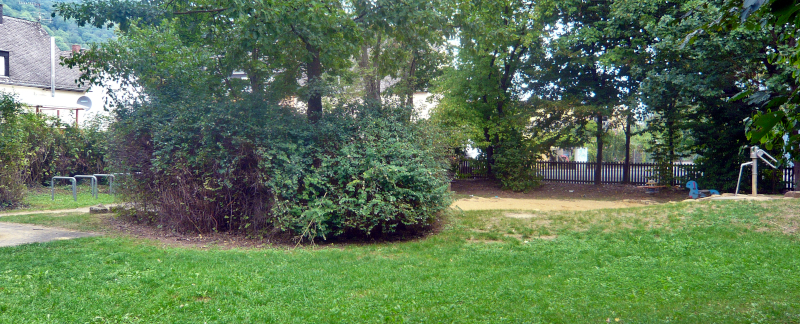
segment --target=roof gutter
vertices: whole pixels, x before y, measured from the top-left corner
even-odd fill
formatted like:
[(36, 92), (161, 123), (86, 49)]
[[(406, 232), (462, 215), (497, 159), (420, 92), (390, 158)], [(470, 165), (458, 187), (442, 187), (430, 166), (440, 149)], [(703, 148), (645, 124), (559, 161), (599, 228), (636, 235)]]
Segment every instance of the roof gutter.
[[(36, 88), (45, 90), (50, 89), (50, 86), (41, 84), (28, 83), (15, 81), (10, 81), (6, 82), (4, 81), (0, 81), (0, 85), (17, 86)], [(58, 90), (69, 91), (83, 92), (84, 93), (88, 91), (88, 88), (84, 89), (76, 87), (74, 88), (64, 87), (60, 87), (58, 86), (54, 89)]]

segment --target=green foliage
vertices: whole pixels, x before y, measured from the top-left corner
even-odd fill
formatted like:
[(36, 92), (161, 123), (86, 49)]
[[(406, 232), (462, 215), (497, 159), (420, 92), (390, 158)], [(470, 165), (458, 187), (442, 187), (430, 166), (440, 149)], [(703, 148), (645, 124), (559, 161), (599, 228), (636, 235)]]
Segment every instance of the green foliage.
[(22, 174), (25, 164), (26, 145), (24, 139), (24, 134), (19, 124), (19, 115), (22, 113), (23, 105), (17, 101), (13, 96), (0, 91), (0, 209), (18, 206), (22, 200), (25, 189)]
[[(787, 153), (797, 162), (797, 158), (800, 154), (800, 110), (790, 104), (775, 111), (758, 112), (751, 118), (745, 120), (745, 124), (747, 128), (747, 137), (753, 144), (757, 144), (768, 150), (774, 150)], [(781, 165), (786, 165), (785, 156), (782, 154), (777, 154), (782, 161)]]
[(742, 79), (740, 83), (746, 86), (737, 93), (725, 93), (732, 104), (756, 106), (758, 108), (747, 112), (750, 118), (745, 119), (746, 136), (750, 143), (759, 145), (770, 150), (776, 150), (783, 165), (792, 160), (797, 164), (797, 158), (800, 154), (800, 127), (797, 116), (800, 111), (800, 99), (797, 95), (798, 84), (800, 84), (800, 46), (796, 41), (800, 17), (797, 4), (793, 1), (765, 0), (727, 0), (714, 5), (719, 6), (719, 10), (710, 10), (715, 7), (710, 3), (696, 3), (696, 11), (711, 14), (712, 20), (699, 27), (683, 41), (688, 44), (696, 42), (699, 36), (707, 31), (724, 33), (731, 39), (742, 34), (762, 35), (757, 47), (759, 58), (763, 63), (763, 68), (757, 72)]
[(406, 108), (363, 106), (342, 106), (327, 112), (321, 120), (312, 125), (296, 112), (251, 96), (236, 101), (212, 103), (197, 101), (153, 103), (120, 112), (119, 123), (113, 126), (120, 168), (139, 173), (132, 176), (125, 184), (128, 199), (156, 212), (150, 215), (145, 208), (135, 216), (142, 221), (153, 222), (183, 231), (229, 231), (259, 235), (269, 233), (276, 229), (287, 231), (303, 239), (326, 239), (344, 235), (369, 236), (426, 228), (449, 203), (444, 168), (429, 138), (417, 124), (410, 122), (411, 111)]
[(2, 123), (0, 123), (0, 163), (2, 167), (0, 177), (0, 191), (3, 197), (0, 207), (17, 207), (22, 201), (26, 184), (31, 186), (48, 185), (52, 176), (67, 176), (82, 174), (104, 173), (105, 169), (106, 135), (101, 120), (90, 120), (80, 129), (72, 126), (62, 124), (55, 119), (25, 111), (25, 107), (10, 95), (0, 92), (0, 107), (2, 107)]
[[(530, 2), (513, 0), (493, 0), (488, 2), (474, 1), (456, 1), (453, 21), (459, 31), (459, 44), (456, 60), (459, 64), (444, 69), (443, 75), (435, 82), (435, 91), (443, 97), (433, 112), (432, 118), (452, 133), (451, 146), (461, 148), (471, 145), (481, 149), (487, 167), (486, 171), (490, 177), (498, 177), (495, 169), (497, 155), (501, 150), (522, 150), (521, 145), (529, 149), (537, 146), (542, 138), (533, 135), (543, 126), (531, 123), (539, 120), (539, 105), (526, 103), (524, 89), (517, 86), (516, 80), (531, 78), (531, 70), (523, 69), (543, 55), (543, 33), (542, 12), (532, 9)], [(538, 150), (547, 149), (546, 145), (540, 145)]]
[(102, 117), (95, 119), (86, 120), (80, 128), (65, 124), (54, 118), (43, 115), (31, 113), (20, 114), (19, 125), (24, 136), (26, 150), (25, 159), (25, 167), (23, 171), (23, 182), (30, 185), (49, 185), (52, 176), (70, 176), (78, 174), (106, 173), (106, 158), (107, 134), (104, 129), (106, 122)]
[[(301, 239), (324, 239), (346, 235), (370, 236), (410, 230), (416, 233), (433, 222), (437, 214), (449, 204), (438, 139), (423, 122), (412, 122), (411, 110), (377, 102), (346, 106), (332, 96), (338, 89), (337, 77), (347, 78), (359, 47), (375, 40), (389, 54), (421, 58), (408, 48), (394, 48), (410, 42), (425, 43), (414, 34), (405, 34), (396, 26), (420, 20), (414, 8), (426, 8), (425, 1), (371, 3), (306, 0), (257, 2), (222, 1), (217, 3), (92, 1), (99, 6), (68, 4), (59, 7), (59, 12), (82, 23), (119, 23), (120, 38), (71, 58), (67, 63), (84, 70), (84, 81), (99, 85), (110, 79), (140, 91), (131, 98), (117, 98), (116, 123), (112, 124), (114, 168), (131, 174), (123, 184), (125, 195), (140, 207), (132, 217), (183, 231), (224, 231), (260, 235), (287, 232)], [(404, 70), (406, 81), (413, 81), (414, 70), (397, 61), (374, 70), (383, 77), (396, 69)], [(140, 6), (130, 17), (117, 15), (111, 8), (133, 5)], [(291, 105), (292, 97), (305, 101), (302, 112)], [(233, 71), (245, 71), (247, 80), (230, 78)], [(322, 111), (322, 96), (331, 97), (327, 111)], [(382, 43), (380, 35), (390, 35), (392, 42)], [(433, 38), (441, 33), (429, 30)], [(434, 12), (424, 9), (426, 17)]]
[[(290, 159), (290, 151), (262, 151), (262, 168), (273, 177), (267, 183), (277, 195), (278, 202), (273, 210), (276, 224), (308, 238), (324, 238), (338, 236), (351, 232), (357, 235), (386, 234), (401, 229), (423, 228), (431, 223), (436, 215), (447, 208), (449, 199), (443, 165), (437, 159), (430, 143), (418, 142), (415, 137), (422, 134), (416, 126), (408, 122), (411, 113), (405, 108), (363, 106), (359, 107), (339, 107), (324, 118), (316, 136), (317, 140), (306, 148), (294, 148), (303, 154)], [(305, 161), (305, 165), (298, 165), (300, 161)]]
[(524, 145), (511, 145), (505, 146), (497, 153), (496, 158), (495, 170), (497, 177), (501, 184), (503, 190), (510, 190), (518, 192), (527, 192), (540, 186), (542, 177), (538, 173), (535, 164), (538, 156), (538, 152), (525, 147)]
[[(645, 126), (633, 127), (630, 145), (630, 163), (643, 163), (651, 161), (649, 153), (653, 144), (653, 135), (647, 132)], [(612, 129), (604, 133), (603, 140), (604, 147), (602, 161), (619, 163), (624, 161), (626, 152), (625, 141), (625, 134), (623, 130), (616, 129)], [(584, 147), (588, 149), (588, 162), (596, 162), (597, 145), (595, 139), (590, 139), (584, 143)], [(589, 121), (585, 127), (585, 131), (592, 135), (596, 130), (595, 121)], [(587, 137), (590, 135), (582, 135)]]
[[(131, 38), (123, 42), (95, 47), (92, 52), (69, 60), (70, 66), (79, 66), (89, 73), (86, 80), (99, 85), (102, 74), (125, 83), (129, 75), (121, 76), (122, 70), (131, 66), (105, 63), (130, 60), (136, 49), (150, 49), (159, 56), (174, 57), (181, 56), (157, 50), (158, 46), (142, 44), (149, 40), (169, 38), (162, 48), (185, 48), (184, 55), (198, 53), (206, 82), (189, 82), (217, 87), (212, 92), (236, 97), (243, 93), (258, 93), (264, 96), (276, 96), (279, 101), (292, 95), (307, 104), (307, 116), (316, 122), (322, 109), (322, 98), (342, 99), (334, 96), (340, 89), (342, 79), (349, 86), (356, 77), (364, 78), (370, 99), (380, 99), (380, 81), (389, 75), (401, 81), (389, 89), (390, 93), (401, 97), (409, 103), (414, 91), (423, 89), (437, 72), (444, 56), (435, 48), (445, 42), (443, 29), (447, 27), (447, 16), (441, 10), (441, 1), (328, 1), (314, 0), (292, 1), (229, 1), (201, 2), (92, 0), (79, 3), (64, 3), (57, 6), (57, 13), (83, 24), (99, 26), (118, 25), (121, 36)], [(247, 79), (231, 78), (234, 71), (247, 73)], [(360, 56), (358, 73), (353, 73), (354, 57)], [(147, 78), (159, 79), (156, 73), (150, 73)], [(148, 33), (152, 34), (152, 38), (139, 38)]]

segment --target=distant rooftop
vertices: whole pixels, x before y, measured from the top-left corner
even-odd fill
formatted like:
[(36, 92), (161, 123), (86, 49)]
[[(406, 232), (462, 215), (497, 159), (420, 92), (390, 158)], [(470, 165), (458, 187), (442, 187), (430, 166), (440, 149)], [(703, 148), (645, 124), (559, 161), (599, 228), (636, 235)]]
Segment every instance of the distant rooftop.
[[(45, 88), (49, 89), (51, 85), (50, 36), (40, 23), (6, 16), (2, 16), (0, 23), (0, 51), (9, 53), (9, 77), (0, 76), (0, 84)], [(80, 87), (75, 83), (81, 73), (79, 70), (70, 68), (60, 65), (60, 58), (72, 55), (70, 51), (61, 51), (56, 47), (57, 60), (55, 70), (55, 90), (86, 91), (87, 87)]]

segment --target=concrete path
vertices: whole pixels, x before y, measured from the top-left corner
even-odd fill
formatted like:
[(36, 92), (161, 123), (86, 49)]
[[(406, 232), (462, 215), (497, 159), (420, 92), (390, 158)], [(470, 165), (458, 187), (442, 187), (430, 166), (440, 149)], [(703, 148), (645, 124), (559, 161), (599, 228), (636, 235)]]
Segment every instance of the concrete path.
[[(41, 226), (33, 225), (0, 222), (0, 247), (13, 246), (30, 243), (45, 242), (56, 240), (62, 240), (92, 236), (97, 234), (49, 228)], [(5, 213), (0, 213), (0, 217), (22, 215), (45, 214), (78, 213), (89, 213), (89, 207), (82, 207), (84, 208), (52, 210), (33, 210)]]
[(48, 228), (40, 226), (11, 223), (4, 223), (0, 222), (0, 247), (13, 246), (30, 243), (45, 242), (56, 240), (64, 240), (82, 237), (96, 236), (96, 234)]

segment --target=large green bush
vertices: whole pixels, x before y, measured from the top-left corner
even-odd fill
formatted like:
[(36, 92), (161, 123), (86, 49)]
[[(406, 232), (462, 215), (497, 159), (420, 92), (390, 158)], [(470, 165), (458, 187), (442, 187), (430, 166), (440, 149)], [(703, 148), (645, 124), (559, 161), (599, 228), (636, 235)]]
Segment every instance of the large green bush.
[[(263, 164), (271, 174), (268, 184), (278, 195), (274, 211), (277, 225), (307, 237), (321, 237), (336, 236), (351, 232), (357, 234), (390, 233), (400, 228), (419, 228), (430, 224), (434, 216), (447, 206), (448, 196), (443, 164), (436, 159), (433, 143), (419, 142), (424, 137), (417, 125), (409, 122), (410, 111), (404, 108), (357, 106), (336, 108), (327, 116), (316, 135), (310, 150), (305, 151), (306, 159), (298, 154), (297, 159), (280, 159), (284, 151), (262, 150)], [(305, 161), (305, 169), (296, 171), (296, 161)], [(301, 178), (297, 177), (298, 171), (306, 175)]]
[(324, 239), (345, 235), (369, 236), (425, 228), (449, 202), (445, 173), (432, 138), (420, 124), (411, 122), (411, 110), (402, 107), (360, 105), (334, 107), (319, 122), (312, 124), (294, 110), (269, 103), (257, 97), (227, 102), (196, 101), (188, 102), (152, 102), (119, 110), (119, 122), (113, 126), (115, 136), (114, 155), (119, 157), (120, 167), (132, 173), (124, 187), (126, 195), (139, 206), (137, 216), (140, 220), (159, 224), (181, 231), (233, 231), (251, 234), (286, 233), (305, 239)]

